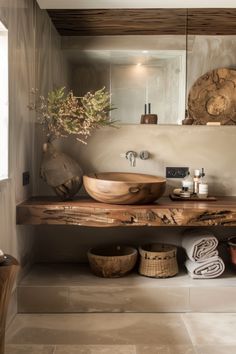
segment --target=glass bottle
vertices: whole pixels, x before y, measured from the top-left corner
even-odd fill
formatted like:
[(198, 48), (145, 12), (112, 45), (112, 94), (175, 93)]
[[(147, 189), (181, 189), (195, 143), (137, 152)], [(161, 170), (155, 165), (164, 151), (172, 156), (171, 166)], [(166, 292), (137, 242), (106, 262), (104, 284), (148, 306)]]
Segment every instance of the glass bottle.
[(208, 196), (208, 186), (205, 176), (204, 168), (202, 168), (201, 176), (200, 179), (198, 187), (198, 192), (197, 194), (199, 198), (207, 198)]
[(198, 193), (199, 182), (200, 184), (201, 171), (199, 169), (195, 169), (197, 170), (194, 170), (193, 186), (193, 194), (197, 195)]
[(190, 171), (188, 170), (185, 177), (183, 178), (182, 183), (182, 189), (187, 188), (188, 188), (188, 190), (190, 193), (191, 195), (193, 192), (193, 180), (190, 174)]

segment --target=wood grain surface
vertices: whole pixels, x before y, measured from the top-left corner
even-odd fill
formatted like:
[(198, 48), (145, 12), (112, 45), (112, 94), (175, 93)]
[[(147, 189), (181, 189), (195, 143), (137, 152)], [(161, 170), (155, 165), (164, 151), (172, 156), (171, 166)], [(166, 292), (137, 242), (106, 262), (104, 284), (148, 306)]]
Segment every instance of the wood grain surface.
[(183, 35), (187, 34), (192, 35), (232, 35), (236, 34), (236, 8), (229, 9), (225, 8), (217, 9), (200, 9), (196, 8), (194, 9), (98, 9), (76, 10), (56, 9), (48, 10), (49, 15), (58, 31), (63, 36), (79, 36), (84, 35), (88, 36), (105, 35)]
[(40, 225), (40, 224), (63, 225), (74, 225), (98, 227), (137, 226), (232, 226), (236, 226), (236, 197), (218, 197), (216, 202), (203, 202), (177, 201), (175, 202), (165, 197), (160, 199), (157, 203), (146, 205), (115, 205), (99, 203), (91, 199), (78, 199), (71, 201), (61, 202), (55, 197), (35, 197), (17, 206), (17, 224)]
[(58, 31), (63, 36), (79, 36), (84, 35), (88, 36), (109, 35), (152, 35), (156, 34), (165, 35), (178, 34), (183, 36), (186, 32), (186, 9), (98, 9), (76, 10), (60, 10), (48, 10), (49, 15)]
[(112, 278), (121, 277), (125, 275), (133, 269), (136, 263), (137, 259), (137, 254), (138, 254), (137, 250), (131, 247), (123, 246), (111, 246), (107, 248), (98, 248), (90, 249), (87, 254), (89, 262), (92, 272), (96, 275), (101, 277)]
[(236, 35), (236, 8), (208, 8), (210, 9), (202, 8), (188, 9), (187, 20), (187, 34), (190, 35)]
[(232, 70), (225, 68), (219, 68), (221, 69), (212, 70), (208, 72), (196, 80), (196, 81), (189, 91), (188, 102), (188, 110), (189, 118), (193, 120), (192, 124), (199, 125), (204, 125), (210, 122), (220, 122), (221, 125), (236, 125), (236, 70)]
[(6, 320), (8, 305), (10, 300), (12, 289), (19, 267), (19, 265), (17, 261), (12, 257), (8, 255), (7, 256), (7, 260), (4, 262), (0, 264), (0, 354), (4, 354), (5, 336), (5, 332)]
[(166, 185), (166, 178), (144, 174), (134, 173), (111, 172), (107, 172), (105, 173), (95, 173), (83, 176), (84, 187), (89, 195), (96, 200), (104, 203), (121, 204), (139, 204), (150, 203), (158, 199), (164, 194)]

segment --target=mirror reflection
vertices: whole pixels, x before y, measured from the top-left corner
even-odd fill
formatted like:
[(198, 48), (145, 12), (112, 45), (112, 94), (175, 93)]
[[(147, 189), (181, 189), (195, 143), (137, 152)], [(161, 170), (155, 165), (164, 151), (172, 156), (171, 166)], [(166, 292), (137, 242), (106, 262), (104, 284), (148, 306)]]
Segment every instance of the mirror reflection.
[(104, 86), (112, 95), (112, 103), (118, 109), (112, 112), (112, 119), (118, 120), (124, 124), (135, 124), (155, 122), (159, 124), (230, 125), (236, 125), (236, 87), (230, 83), (235, 83), (236, 24), (236, 9), (138, 9), (122, 12), (115, 10), (82, 12), (76, 13), (75, 17), (69, 16), (67, 24), (55, 21), (62, 36), (62, 44), (63, 52), (66, 56), (71, 79), (68, 84), (79, 96), (90, 90), (99, 89)]
[[(73, 39), (73, 49), (69, 48), (68, 43), (64, 50), (69, 66), (71, 81), (71, 86), (76, 95), (80, 96), (84, 95), (87, 91), (96, 90), (105, 86), (107, 90), (111, 92), (111, 102), (116, 109), (111, 112), (111, 119), (118, 121), (122, 124), (140, 124), (142, 115), (147, 114), (156, 115), (158, 124), (181, 124), (185, 114), (186, 52), (186, 43), (185, 36), (135, 36), (135, 43), (133, 36), (126, 37), (126, 42), (123, 49), (121, 43), (117, 42), (118, 37), (99, 38), (99, 42), (102, 49), (93, 49), (92, 43), (96, 43), (97, 38), (89, 41), (88, 46), (80, 42), (82, 38), (77, 37), (76, 42)], [(143, 124), (148, 120), (142, 119)]]

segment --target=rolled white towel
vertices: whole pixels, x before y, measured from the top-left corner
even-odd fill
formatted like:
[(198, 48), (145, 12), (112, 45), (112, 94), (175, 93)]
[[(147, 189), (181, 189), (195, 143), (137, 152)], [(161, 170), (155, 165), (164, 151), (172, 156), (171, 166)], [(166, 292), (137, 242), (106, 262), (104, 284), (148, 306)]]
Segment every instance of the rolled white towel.
[(188, 271), (188, 273), (192, 278), (201, 279), (207, 279), (219, 277), (224, 271), (225, 269), (225, 265), (223, 261), (219, 256), (215, 256), (215, 257), (210, 258), (202, 262), (193, 262), (189, 260), (185, 261), (185, 265)]
[(202, 231), (194, 230), (190, 230), (192, 231), (186, 231), (182, 239), (182, 246), (185, 250), (187, 254), (189, 259), (192, 261), (196, 261), (196, 262), (200, 261), (217, 256), (218, 256), (218, 252), (216, 249), (218, 244), (218, 240), (217, 239), (214, 235), (209, 233), (205, 233)]

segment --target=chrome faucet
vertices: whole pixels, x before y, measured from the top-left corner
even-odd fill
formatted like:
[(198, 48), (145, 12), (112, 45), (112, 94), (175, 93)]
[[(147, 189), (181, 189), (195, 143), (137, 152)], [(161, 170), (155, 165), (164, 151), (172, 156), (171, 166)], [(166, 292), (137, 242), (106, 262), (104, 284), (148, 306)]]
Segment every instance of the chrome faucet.
[(126, 159), (128, 159), (128, 162), (129, 160), (131, 166), (134, 167), (136, 166), (136, 161), (137, 153), (134, 151), (127, 151), (125, 155)]

